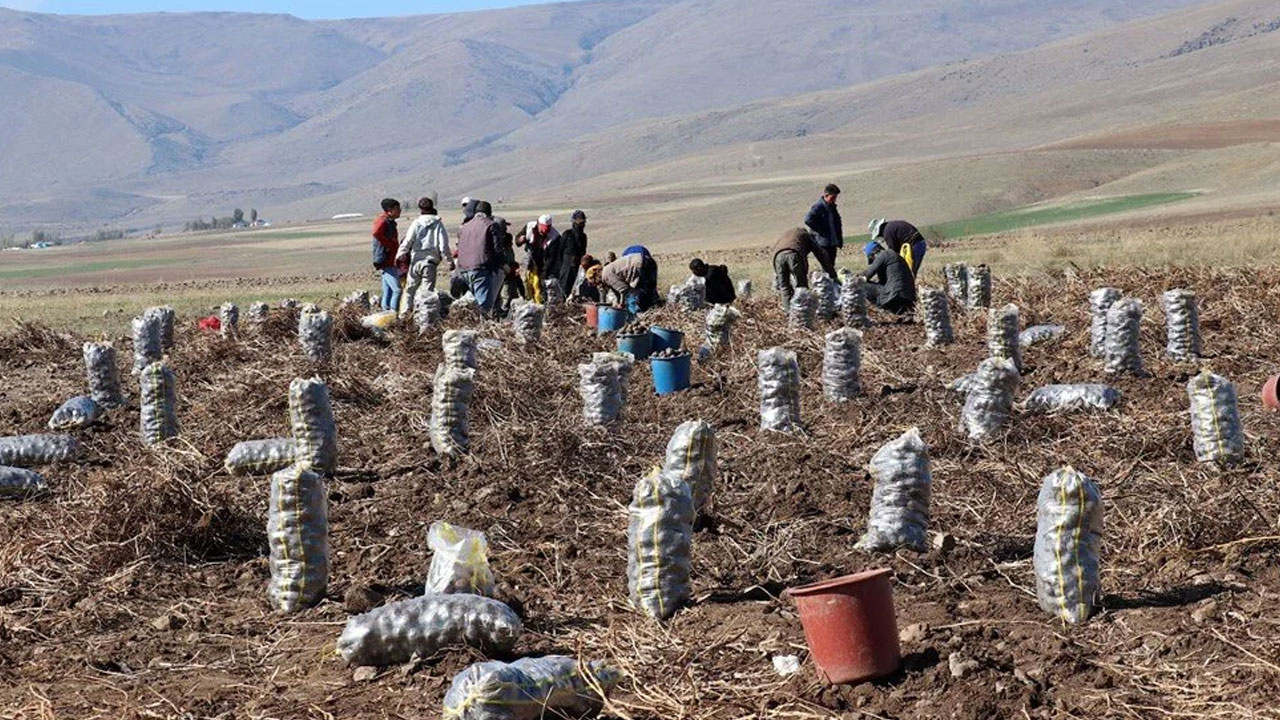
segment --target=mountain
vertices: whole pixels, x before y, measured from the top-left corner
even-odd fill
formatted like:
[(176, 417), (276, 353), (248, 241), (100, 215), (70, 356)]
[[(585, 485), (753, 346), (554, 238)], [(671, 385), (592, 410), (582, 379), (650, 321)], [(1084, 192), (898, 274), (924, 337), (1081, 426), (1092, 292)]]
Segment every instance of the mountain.
[[(747, 4), (728, 0), (596, 0), (460, 14), (312, 23), (288, 16), (226, 13), (62, 16), (0, 10), (0, 91), (10, 101), (0, 108), (0, 228), (14, 230), (37, 226), (84, 227), (64, 207), (72, 197), (93, 198), (93, 220), (144, 226), (226, 211), (231, 203), (254, 205), (282, 220), (302, 211), (326, 213), (359, 187), (362, 207), (395, 182), (463, 182), (502, 193), (563, 184), (596, 167), (608, 172), (653, 159), (630, 150), (614, 154), (607, 137), (650, 121), (656, 129), (688, 127), (684, 115), (717, 111), (730, 125), (743, 103), (765, 103), (807, 92), (847, 88), (936, 65), (1033, 47), (1134, 18), (1192, 5), (1196, 0), (1039, 0), (924, 0), (909, 6), (887, 0), (764, 0)], [(511, 169), (506, 156), (538, 158), (525, 174), (541, 165), (578, 166), (578, 171), (542, 175), (522, 186), (498, 190)], [(714, 148), (729, 139), (722, 131), (657, 145), (692, 153)], [(586, 138), (593, 152), (585, 163), (552, 155)], [(752, 137), (788, 132), (757, 127)], [(1221, 39), (1213, 34), (1202, 42), (1212, 49)]]

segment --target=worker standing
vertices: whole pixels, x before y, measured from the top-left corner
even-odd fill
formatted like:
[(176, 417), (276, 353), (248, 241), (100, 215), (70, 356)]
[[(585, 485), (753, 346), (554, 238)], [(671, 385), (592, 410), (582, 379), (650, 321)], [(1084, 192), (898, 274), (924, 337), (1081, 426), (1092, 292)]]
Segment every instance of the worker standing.
[(804, 219), (804, 224), (813, 233), (815, 245), (814, 255), (825, 272), (834, 279), (838, 280), (835, 266), (838, 250), (843, 247), (843, 232), (842, 219), (837, 206), (840, 188), (834, 184), (828, 184), (819, 200), (813, 204)]
[(436, 292), (438, 269), (441, 263), (447, 263), (451, 272), (455, 265), (450, 247), (447, 230), (437, 214), (432, 198), (424, 197), (418, 203), (421, 214), (409, 227), (397, 253), (398, 265), (407, 263), (408, 271), (406, 286), (399, 307), (401, 316), (413, 308), (415, 297), (419, 291)]
[(585, 230), (587, 222), (587, 217), (583, 210), (575, 210), (571, 218), (571, 228), (562, 234), (560, 239), (561, 255), (558, 277), (562, 291), (568, 295), (576, 287), (580, 266), (584, 257), (588, 255), (588, 238)]
[(401, 215), (401, 206), (398, 200), (387, 198), (381, 201), (382, 213), (375, 219), (372, 230), (372, 262), (375, 269), (379, 271), (381, 279), (381, 292), (380, 305), (383, 310), (398, 311), (401, 293), (400, 281), (401, 269), (397, 264), (399, 247), (398, 230), (396, 220)]

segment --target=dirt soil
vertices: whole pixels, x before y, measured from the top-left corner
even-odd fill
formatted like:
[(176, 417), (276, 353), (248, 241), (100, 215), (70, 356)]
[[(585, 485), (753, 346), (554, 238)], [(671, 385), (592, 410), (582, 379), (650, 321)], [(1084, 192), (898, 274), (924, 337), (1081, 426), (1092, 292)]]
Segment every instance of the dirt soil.
[[(1119, 410), (1104, 416), (1019, 416), (995, 442), (972, 447), (957, 430), (959, 402), (945, 386), (985, 357), (985, 314), (956, 312), (957, 345), (926, 350), (919, 323), (882, 323), (865, 331), (864, 397), (844, 407), (825, 402), (820, 391), (822, 332), (789, 330), (771, 297), (746, 302), (730, 354), (694, 368), (694, 388), (677, 396), (653, 396), (647, 367), (636, 369), (624, 422), (611, 431), (583, 428), (575, 365), (609, 343), (592, 335), (575, 315), (554, 319), (537, 347), (519, 347), (505, 324), (483, 328), (504, 347), (482, 352), (471, 421), (473, 457), (451, 465), (432, 454), (426, 432), (432, 374), (441, 357), (438, 337), (402, 331), (389, 340), (343, 339), (331, 368), (313, 368), (300, 355), (286, 311), (276, 309), (267, 327), (234, 340), (199, 333), (185, 316), (171, 360), (178, 374), (183, 435), (160, 450), (140, 445), (136, 404), (81, 435), (87, 449), (78, 463), (42, 468), (53, 492), (43, 498), (0, 504), (0, 718), (436, 718), (450, 678), (481, 655), (459, 648), (359, 679), (334, 652), (345, 619), (364, 605), (420, 594), (429, 560), (426, 527), (438, 518), (487, 531), (499, 590), (528, 626), (515, 654), (563, 653), (610, 661), (626, 674), (605, 713), (619, 718), (1280, 718), (1280, 468), (1280, 417), (1260, 408), (1258, 388), (1280, 365), (1280, 270), (1158, 271), (1130, 269), (996, 282), (996, 301), (1021, 306), (1024, 326), (1054, 321), (1070, 328), (1063, 341), (1026, 349), (1022, 394), (1050, 382), (1113, 381), (1125, 394)], [(266, 478), (231, 478), (221, 460), (236, 441), (285, 435), (288, 381), (318, 373), (329, 382), (341, 435), (340, 470), (329, 484), (332, 564), (328, 597), (315, 608), (286, 618), (266, 604)], [(694, 539), (695, 602), (662, 625), (627, 609), (625, 511), (635, 481), (657, 462), (674, 427), (692, 417), (710, 420), (719, 434), (721, 471), (713, 508)], [(904, 664), (892, 678), (853, 687), (828, 687), (817, 681), (787, 587), (879, 567), (892, 567)], [(1033, 594), (1032, 550), (1040, 479), (1068, 463), (1095, 478), (1106, 501), (1102, 608), (1085, 626), (1066, 626), (1040, 609)], [(1165, 360), (1159, 293), (1183, 285), (1199, 292), (1207, 366), (1237, 382), (1250, 460), (1234, 470), (1198, 465), (1192, 451), (1185, 383), (1195, 369)], [(879, 555), (856, 552), (873, 488), (864, 466), (879, 445), (919, 425), (933, 460), (932, 531), (954, 536), (954, 549)], [(0, 434), (37, 433), (63, 399), (86, 392), (79, 338), (19, 324), (0, 335)], [(1150, 376), (1111, 379), (1087, 355), (1087, 292), (1110, 283), (1145, 301), (1143, 349)], [(803, 371), (803, 436), (760, 431), (754, 352), (777, 343), (798, 351)], [(652, 318), (699, 336), (703, 317), (666, 308)], [(780, 678), (770, 660), (798, 654), (801, 672)], [(117, 338), (126, 379), (130, 342)]]

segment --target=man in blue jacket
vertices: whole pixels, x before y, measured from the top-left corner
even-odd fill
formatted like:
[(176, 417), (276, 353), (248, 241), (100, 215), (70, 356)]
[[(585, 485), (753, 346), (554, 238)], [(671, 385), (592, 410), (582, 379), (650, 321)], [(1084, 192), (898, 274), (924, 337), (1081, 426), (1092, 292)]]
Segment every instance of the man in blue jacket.
[(840, 193), (839, 187), (834, 184), (829, 184), (825, 188), (822, 196), (809, 210), (804, 219), (804, 225), (812, 231), (816, 247), (814, 255), (823, 269), (829, 276), (838, 281), (835, 266), (837, 251), (843, 247), (843, 233), (842, 220), (837, 207), (837, 200)]

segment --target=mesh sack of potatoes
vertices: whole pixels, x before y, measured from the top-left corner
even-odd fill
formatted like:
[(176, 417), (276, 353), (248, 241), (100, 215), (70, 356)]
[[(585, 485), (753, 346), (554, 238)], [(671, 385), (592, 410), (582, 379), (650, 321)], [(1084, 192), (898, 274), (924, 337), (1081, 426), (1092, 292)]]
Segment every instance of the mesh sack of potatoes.
[(61, 434), (34, 434), (18, 436), (0, 437), (0, 466), (29, 467), (73, 461), (78, 457), (81, 449), (79, 441), (73, 436)]
[(337, 642), (338, 653), (350, 665), (388, 666), (404, 663), (415, 657), (426, 658), (447, 647), (465, 645), (489, 653), (507, 653), (513, 648), (523, 632), (522, 621), (511, 608), (498, 600), (476, 595), (459, 593), (422, 596), (381, 606), (366, 613), (349, 618)]
[(89, 396), (77, 396), (67, 400), (55, 410), (48, 423), (48, 427), (53, 430), (62, 430), (81, 429), (93, 424), (106, 412), (103, 407)]
[(739, 311), (729, 305), (713, 305), (707, 314), (705, 332), (706, 344), (714, 353), (731, 348), (732, 344), (732, 328), (741, 315)]
[(547, 278), (544, 282), (544, 294), (547, 307), (557, 307), (566, 303), (566, 299), (565, 292), (557, 278)]
[[(442, 336), (442, 345), (445, 364), (453, 368), (462, 369), (475, 369), (477, 365), (477, 351), (478, 337), (476, 331), (464, 330), (449, 330)], [(454, 303), (455, 308), (458, 303)]]
[(944, 264), (943, 271), (949, 296), (962, 307), (967, 307), (968, 283), (968, 266), (962, 263)]
[(439, 293), (424, 290), (415, 295), (414, 304), (414, 323), (421, 334), (442, 323), (442, 310)]
[(1194, 450), (1198, 461), (1228, 464), (1240, 461), (1244, 456), (1245, 441), (1238, 410), (1236, 390), (1233, 384), (1224, 377), (1205, 371), (1192, 378), (1186, 385), (1190, 404)]
[(1054, 384), (1035, 388), (1023, 402), (1023, 410), (1028, 413), (1055, 413), (1077, 411), (1109, 411), (1118, 404), (1121, 396), (1120, 391), (1111, 386), (1103, 384)]
[(1163, 293), (1162, 300), (1166, 316), (1166, 328), (1167, 336), (1166, 351), (1169, 357), (1176, 362), (1193, 362), (1201, 357), (1202, 347), (1196, 293), (1186, 289), (1174, 289)]
[(147, 366), (139, 376), (141, 409), (140, 416), (141, 433), (144, 444), (155, 445), (178, 436), (180, 429), (177, 414), (178, 397), (176, 376), (165, 362), (156, 362)]
[(688, 602), (691, 592), (691, 561), (692, 535), (695, 513), (691, 488), (684, 482), (667, 477), (656, 467), (636, 484), (628, 513), (628, 584), (630, 601), (634, 608), (652, 617), (662, 620), (670, 617)]
[(842, 283), (839, 296), (840, 312), (846, 326), (856, 328), (862, 328), (869, 325), (865, 285), (867, 284), (862, 276), (851, 272), (846, 269), (841, 269)]
[(1093, 290), (1089, 295), (1091, 321), (1089, 353), (1091, 357), (1102, 359), (1106, 354), (1108, 311), (1122, 296), (1118, 289), (1106, 287)]
[(511, 311), (511, 318), (515, 334), (520, 343), (531, 344), (538, 342), (542, 333), (545, 317), (545, 307), (540, 304), (521, 301), (512, 302)]
[(340, 307), (346, 309), (350, 309), (360, 314), (366, 314), (371, 311), (373, 306), (367, 291), (354, 291), (342, 299), (340, 303)]
[(296, 464), (274, 473), (271, 477), (267, 527), (270, 577), (267, 596), (273, 608), (286, 613), (293, 613), (314, 605), (322, 599), (327, 589), (329, 566), (327, 497), (324, 479), (315, 472)]
[(484, 532), (469, 529), (441, 521), (435, 521), (428, 531), (427, 542), (433, 553), (425, 585), (425, 593), (430, 594), (449, 594), (464, 593), (492, 597), (496, 589), (494, 577), (488, 562), (488, 543)]
[(827, 400), (840, 403), (848, 402), (859, 396), (862, 391), (860, 376), (862, 333), (850, 327), (843, 327), (828, 333), (825, 338), (822, 373), (824, 395)]
[(1010, 304), (1002, 308), (989, 310), (987, 328), (988, 350), (990, 357), (1008, 359), (1012, 361), (1017, 369), (1022, 370), (1022, 364), (1020, 338), (1020, 316), (1018, 306)]
[(750, 299), (753, 289), (753, 282), (749, 279), (743, 279), (738, 281), (736, 290), (737, 298), (744, 301)]
[(800, 372), (795, 352), (776, 347), (759, 351), (757, 355), (757, 375), (760, 398), (761, 427), (765, 430), (788, 433), (800, 431)]
[(817, 305), (817, 296), (807, 288), (796, 288), (788, 309), (788, 320), (792, 327), (808, 329), (814, 327)]
[(224, 467), (228, 473), (239, 476), (272, 474), (293, 464), (297, 458), (297, 446), (292, 438), (271, 438), (237, 443), (227, 455), (224, 461)]
[(1107, 335), (1105, 347), (1105, 372), (1112, 374), (1129, 373), (1141, 376), (1144, 372), (1140, 343), (1140, 334), (1143, 311), (1142, 303), (1136, 299), (1129, 298), (1116, 301), (1107, 312)]
[(934, 288), (922, 288), (919, 294), (919, 313), (926, 332), (926, 346), (935, 347), (952, 344), (954, 340), (954, 335), (947, 298), (942, 290)]
[(690, 487), (695, 511), (700, 512), (708, 505), (712, 497), (718, 470), (717, 455), (717, 438), (714, 430), (710, 424), (702, 420), (690, 420), (678, 426), (667, 446), (662, 471), (669, 483), (684, 482)]
[(104, 407), (113, 408), (123, 406), (125, 402), (122, 391), (115, 350), (110, 343), (89, 343), (84, 344), (82, 350), (91, 397)]
[(810, 273), (810, 287), (816, 301), (815, 310), (817, 317), (826, 320), (834, 319), (839, 311), (839, 289), (834, 279), (824, 272), (816, 272)]
[(686, 311), (693, 312), (702, 310), (706, 306), (705, 293), (705, 279), (690, 275), (683, 283), (670, 285), (667, 297), (668, 304), (678, 307)]
[(332, 342), (333, 318), (329, 313), (312, 304), (308, 304), (300, 311), (298, 323), (298, 339), (304, 354), (309, 360), (315, 363), (326, 364), (332, 360)]
[(1015, 394), (1020, 382), (1020, 375), (1012, 360), (1001, 358), (988, 358), (980, 364), (962, 409), (960, 428), (973, 441), (983, 440), (992, 435), (1007, 422), (1012, 412)]
[(220, 326), (220, 332), (223, 337), (234, 337), (238, 334), (239, 310), (238, 306), (232, 303), (225, 303), (219, 308)]
[(965, 299), (967, 309), (982, 309), (990, 307), (992, 299), (992, 281), (990, 269), (986, 264), (967, 268)]
[(432, 446), (440, 456), (455, 457), (466, 454), (469, 449), (469, 429), (468, 416), (475, 385), (475, 369), (463, 368), (442, 364), (437, 367), (433, 381), (429, 433)]
[(947, 385), (948, 389), (958, 396), (962, 402), (973, 388), (978, 373), (974, 372), (957, 378)]
[(1059, 339), (1065, 334), (1066, 330), (1065, 326), (1052, 324), (1043, 324), (1030, 327), (1022, 331), (1019, 337), (1019, 342), (1021, 347), (1026, 347), (1049, 342)]
[(512, 663), (490, 661), (473, 664), (456, 675), (444, 697), (442, 717), (448, 720), (540, 720), (544, 718), (584, 718), (596, 716), (603, 707), (602, 691), (606, 695), (616, 687), (621, 678), (620, 674), (601, 661), (580, 664), (575, 658), (563, 656), (523, 657)]
[(880, 552), (904, 548), (922, 552), (927, 549), (931, 482), (930, 462), (927, 448), (917, 428), (912, 428), (898, 438), (883, 445), (873, 456), (868, 467), (875, 482), (866, 531), (857, 544), (858, 549)]
[(1097, 487), (1087, 476), (1067, 466), (1054, 472), (1044, 478), (1037, 502), (1037, 529), (1034, 548), (1034, 563), (1036, 592), (1041, 608), (1068, 623), (1083, 623), (1089, 618), (1100, 594), (1099, 547), (1103, 526), (1103, 503)]
[(47, 487), (43, 478), (36, 472), (25, 469), (0, 465), (0, 499), (24, 499), (38, 495), (47, 491)]
[(595, 361), (578, 365), (579, 383), (579, 392), (583, 400), (583, 418), (588, 425), (603, 426), (613, 423), (619, 419), (624, 403), (623, 386), (618, 363)]
[(154, 313), (150, 314), (145, 313), (132, 319), (131, 326), (133, 345), (133, 362), (132, 375), (139, 375), (145, 367), (162, 359), (163, 354), (160, 321), (160, 317)]
[(268, 319), (270, 309), (267, 303), (258, 301), (251, 304), (248, 310), (248, 318), (251, 323), (255, 325), (260, 325)]
[(313, 470), (323, 475), (330, 475), (336, 470), (338, 450), (338, 431), (334, 418), (327, 385), (317, 377), (309, 379), (296, 378), (290, 383), (288, 405), (291, 431), (295, 443), (296, 461), (301, 467)]
[(174, 345), (174, 341), (176, 314), (173, 308), (168, 306), (161, 306), (147, 309), (143, 315), (150, 314), (157, 318), (160, 330), (161, 346), (162, 350), (166, 351), (172, 349)]

